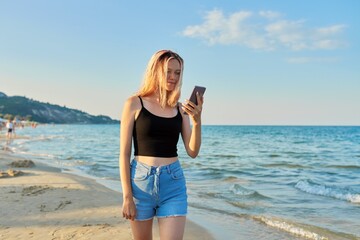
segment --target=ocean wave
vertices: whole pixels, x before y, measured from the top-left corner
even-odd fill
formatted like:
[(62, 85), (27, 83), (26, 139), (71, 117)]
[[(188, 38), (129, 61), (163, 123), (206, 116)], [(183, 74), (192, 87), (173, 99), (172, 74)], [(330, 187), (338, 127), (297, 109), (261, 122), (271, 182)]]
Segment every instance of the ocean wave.
[(270, 164), (263, 164), (260, 166), (267, 167), (279, 167), (290, 168), (294, 168), (298, 169), (299, 168), (311, 168), (311, 167), (298, 164), (282, 163), (272, 163)]
[(301, 152), (285, 151), (286, 152), (282, 152), (282, 153), (287, 155), (291, 157), (292, 158), (297, 158), (297, 159), (299, 158), (314, 157), (314, 158), (319, 156), (318, 155), (313, 153), (314, 152), (307, 152), (305, 151)]
[(34, 141), (50, 141), (54, 139), (60, 138), (64, 138), (62, 136), (50, 135), (38, 135), (40, 136), (30, 137), (29, 140)]
[(203, 177), (204, 176), (206, 176), (212, 178), (218, 178), (223, 176), (224, 175), (224, 171), (220, 169), (208, 167), (209, 168), (205, 168), (201, 169)]
[(34, 153), (26, 151), (14, 151), (14, 153), (22, 155), (24, 155), (43, 158), (49, 159), (47, 158), (51, 159), (55, 159), (56, 157), (55, 155), (46, 153)]
[(282, 156), (278, 154), (277, 154), (270, 154), (269, 157), (272, 158), (277, 158)]
[(235, 176), (227, 176), (223, 178), (222, 181), (229, 183), (233, 183), (248, 184), (249, 182), (250, 181), (244, 178), (240, 178)]
[(231, 184), (230, 191), (236, 195), (244, 196), (248, 196), (253, 195), (257, 192), (256, 191), (247, 189), (238, 184), (233, 184), (232, 186)]
[(210, 158), (214, 158), (219, 159), (217, 158), (224, 159), (237, 158), (241, 157), (237, 155), (223, 154), (215, 154), (213, 155), (207, 156)]
[(243, 187), (239, 184), (234, 184), (232, 185), (231, 185), (229, 190), (234, 194), (239, 197), (253, 198), (260, 199), (269, 198), (265, 196), (257, 192), (258, 191), (248, 189)]
[(360, 169), (360, 166), (356, 165), (330, 165), (326, 167), (331, 168), (335, 168), (346, 169), (350, 170), (353, 169), (355, 170)]
[(247, 203), (240, 202), (226, 201), (230, 204), (238, 208), (244, 209), (247, 210), (252, 210), (255, 206), (256, 208), (256, 205), (252, 205)]
[(335, 187), (333, 187), (322, 185), (306, 180), (300, 180), (295, 186), (295, 188), (310, 194), (325, 196), (334, 198), (347, 201), (354, 203), (360, 203), (360, 194), (352, 192), (352, 191)]
[(256, 200), (269, 199), (269, 197), (263, 195), (254, 190), (251, 190), (243, 187), (239, 184), (232, 184), (229, 188), (229, 190), (224, 192), (217, 192), (211, 191), (203, 192), (199, 192), (199, 197), (204, 198), (210, 199), (213, 198), (227, 201), (232, 203), (236, 198), (236, 200), (240, 199), (244, 200), (245, 199)]
[(269, 226), (289, 233), (297, 236), (309, 239), (318, 240), (327, 240), (328, 238), (324, 236), (322, 236), (316, 233), (306, 229), (304, 227), (296, 226), (295, 224), (289, 223), (285, 221), (261, 216), (255, 216), (254, 219)]
[[(201, 166), (203, 167), (199, 167), (199, 171), (201, 171), (201, 176), (204, 177), (212, 179), (220, 179), (224, 178), (228, 175), (234, 175), (236, 176), (240, 174), (246, 174), (245, 172), (237, 169), (231, 168), (225, 169), (227, 168), (221, 168), (221, 166), (217, 167), (210, 167), (212, 166), (207, 167)], [(247, 174), (249, 174), (248, 172)]]

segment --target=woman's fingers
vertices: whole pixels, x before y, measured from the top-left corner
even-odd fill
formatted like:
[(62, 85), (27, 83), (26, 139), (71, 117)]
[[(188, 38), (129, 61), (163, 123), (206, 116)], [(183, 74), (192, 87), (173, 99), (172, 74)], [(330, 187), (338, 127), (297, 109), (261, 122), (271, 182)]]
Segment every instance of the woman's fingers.
[(194, 109), (194, 106), (190, 105), (193, 103), (189, 101), (187, 99), (185, 103), (182, 103), (182, 108), (187, 114), (191, 114), (193, 109)]
[(124, 214), (123, 212), (123, 218), (133, 220), (135, 219), (135, 214)]
[(198, 105), (196, 105), (201, 107), (203, 104), (204, 100), (203, 95), (201, 95), (197, 92), (196, 96)]
[(188, 115), (193, 116), (198, 112), (197, 107), (195, 104), (187, 100), (186, 101), (185, 105), (183, 102), (182, 107), (183, 111), (185, 111)]
[(128, 206), (125, 205), (123, 208), (123, 218), (133, 220), (135, 219), (136, 213), (135, 205), (131, 206), (132, 205)]
[(187, 100), (186, 103), (183, 103), (182, 106), (183, 111), (189, 115), (194, 118), (195, 117), (200, 116), (202, 109), (202, 103), (199, 104), (201, 105), (196, 105), (193, 103)]

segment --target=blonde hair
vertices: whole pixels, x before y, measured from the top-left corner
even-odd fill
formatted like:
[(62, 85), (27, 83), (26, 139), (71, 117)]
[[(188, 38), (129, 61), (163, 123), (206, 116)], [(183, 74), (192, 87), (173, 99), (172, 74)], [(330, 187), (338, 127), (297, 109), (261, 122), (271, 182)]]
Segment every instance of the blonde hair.
[[(182, 79), (184, 64), (183, 59), (176, 53), (169, 50), (160, 50), (153, 55), (150, 60), (147, 66), (144, 77), (142, 86), (136, 95), (143, 97), (148, 96), (154, 93), (159, 93), (159, 102), (162, 108), (164, 108), (167, 106), (175, 107), (177, 104), (180, 97), (181, 91)], [(179, 61), (181, 70), (179, 79), (173, 91), (168, 92), (165, 87), (167, 80), (167, 73), (168, 63), (171, 59), (175, 59)]]

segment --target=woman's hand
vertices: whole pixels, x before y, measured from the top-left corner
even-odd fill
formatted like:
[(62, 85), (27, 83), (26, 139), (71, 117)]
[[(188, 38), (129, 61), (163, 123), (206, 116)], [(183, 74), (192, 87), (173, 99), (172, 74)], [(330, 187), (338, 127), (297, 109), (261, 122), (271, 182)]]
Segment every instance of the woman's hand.
[(182, 103), (182, 107), (183, 111), (189, 115), (191, 117), (193, 124), (201, 124), (201, 120), (202, 106), (204, 102), (204, 100), (203, 96), (200, 96), (198, 92), (196, 94), (198, 105), (197, 105), (187, 99), (185, 103)]
[(123, 218), (130, 219), (130, 220), (134, 220), (136, 215), (136, 209), (135, 204), (133, 200), (134, 199), (124, 199), (123, 202)]

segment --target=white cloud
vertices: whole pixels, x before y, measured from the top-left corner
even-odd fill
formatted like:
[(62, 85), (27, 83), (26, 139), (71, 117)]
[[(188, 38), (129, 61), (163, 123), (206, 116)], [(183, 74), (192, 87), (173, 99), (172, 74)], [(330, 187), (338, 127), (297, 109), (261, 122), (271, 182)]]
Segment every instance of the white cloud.
[(206, 13), (203, 23), (196, 25), (187, 26), (182, 32), (183, 36), (201, 39), (210, 45), (221, 44), (227, 45), (232, 44), (244, 46), (252, 49), (269, 50), (273, 50), (282, 48), (286, 48), (293, 51), (297, 51), (306, 49), (311, 50), (315, 50), (319, 49), (324, 50), (334, 49), (345, 46), (344, 42), (340, 39), (340, 35), (347, 26), (340, 24), (319, 28), (310, 28), (306, 26), (306, 20), (298, 20), (294, 21), (281, 18), (281, 14), (273, 11), (261, 11), (257, 13), (246, 11), (240, 11), (225, 16), (221, 10), (214, 10)]
[(315, 30), (318, 32), (318, 34), (323, 35), (335, 35), (342, 32), (346, 27), (345, 25), (339, 24), (338, 25), (334, 25), (329, 27), (319, 28)]
[(315, 49), (335, 49), (343, 46), (345, 45), (341, 42), (336, 40), (328, 39), (321, 39), (323, 40), (314, 41), (312, 47)]
[(306, 37), (303, 30), (303, 25), (304, 21), (295, 21), (279, 20), (281, 21), (274, 22), (264, 26), (264, 29), (268, 38), (273, 40), (279, 45), (284, 46), (293, 50), (299, 50), (304, 49), (309, 47), (305, 41)]
[(280, 13), (272, 11), (261, 11), (260, 10), (259, 15), (262, 17), (270, 19), (274, 19), (280, 17), (281, 15)]
[(239, 42), (244, 41), (244, 38), (251, 34), (250, 29), (244, 22), (247, 18), (251, 17), (252, 13), (251, 12), (243, 11), (232, 14), (227, 18), (223, 15), (222, 11), (217, 10), (209, 11), (205, 18), (205, 22), (201, 25), (195, 25), (186, 27), (182, 34), (185, 36), (199, 38), (204, 39), (210, 44), (233, 44)]

